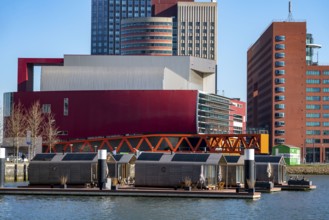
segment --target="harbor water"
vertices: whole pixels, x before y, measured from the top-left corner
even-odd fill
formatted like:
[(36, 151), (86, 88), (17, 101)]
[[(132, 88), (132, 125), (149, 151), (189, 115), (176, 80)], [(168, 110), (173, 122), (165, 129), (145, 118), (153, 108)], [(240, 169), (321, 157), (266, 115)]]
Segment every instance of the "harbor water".
[(98, 197), (76, 196), (28, 196), (0, 195), (0, 219), (119, 219), (123, 220), (132, 219), (153, 219), (157, 220), (168, 219), (194, 219), (198, 220), (205, 219), (313, 219), (329, 219), (329, 210), (328, 206), (329, 192), (329, 176), (308, 176), (318, 188), (310, 191), (284, 191), (272, 193), (262, 193), (261, 199), (257, 200), (229, 199), (210, 199), (158, 198), (136, 197)]

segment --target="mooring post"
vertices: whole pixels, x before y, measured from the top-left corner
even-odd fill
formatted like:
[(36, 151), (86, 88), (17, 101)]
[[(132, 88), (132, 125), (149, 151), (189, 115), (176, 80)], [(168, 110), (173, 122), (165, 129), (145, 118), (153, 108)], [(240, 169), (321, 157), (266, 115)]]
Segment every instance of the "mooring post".
[(4, 187), (5, 175), (5, 148), (0, 148), (0, 188), (3, 188)]
[(101, 149), (103, 150), (98, 150), (98, 181), (99, 189), (101, 190), (106, 187), (105, 186), (107, 178), (107, 166), (106, 162), (107, 154), (107, 150), (105, 150)]
[(254, 189), (255, 181), (255, 170), (254, 149), (245, 149), (245, 159), (244, 163), (245, 179), (245, 188), (248, 189)]

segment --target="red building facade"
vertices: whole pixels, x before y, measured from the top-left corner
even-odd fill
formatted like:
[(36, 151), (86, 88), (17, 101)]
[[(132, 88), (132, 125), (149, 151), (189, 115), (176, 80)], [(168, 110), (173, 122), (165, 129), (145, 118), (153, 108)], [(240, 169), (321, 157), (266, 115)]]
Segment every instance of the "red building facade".
[(273, 22), (269, 27), (253, 45), (248, 51), (247, 58), (248, 62), (247, 79), (247, 128), (263, 128), (269, 131), (270, 135), (270, 145), (288, 144), (302, 148), (301, 161), (314, 162), (321, 162), (329, 159), (329, 142), (327, 135), (329, 120), (327, 117), (329, 107), (326, 103), (329, 77), (328, 74), (329, 66), (321, 66), (316, 62), (312, 61), (313, 50), (320, 47), (320, 46), (313, 43), (312, 35), (307, 33), (306, 28), (306, 22)]

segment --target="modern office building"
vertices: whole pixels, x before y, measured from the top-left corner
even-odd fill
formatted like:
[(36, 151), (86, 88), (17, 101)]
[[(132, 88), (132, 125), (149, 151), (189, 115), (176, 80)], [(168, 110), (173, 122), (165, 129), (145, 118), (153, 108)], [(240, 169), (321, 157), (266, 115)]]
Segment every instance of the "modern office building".
[(313, 58), (314, 50), (322, 46), (314, 43), (312, 35), (306, 32), (306, 22), (273, 22), (254, 44), (249, 48), (247, 56), (247, 128), (263, 128), (268, 130), (270, 134), (270, 145), (288, 144), (302, 149), (301, 161), (305, 160), (308, 162), (321, 162), (329, 159), (329, 66), (322, 66)]
[(177, 55), (189, 55), (202, 58), (216, 60), (217, 52), (217, 2), (178, 2), (177, 5)]
[(173, 43), (173, 25), (172, 18), (162, 17), (149, 17), (145, 18), (135, 18), (125, 19), (121, 21), (121, 55), (157, 55), (168, 56), (172, 55)]
[[(217, 4), (215, 1), (203, 2), (195, 2), (192, 0), (92, 0), (91, 50), (91, 54), (96, 55), (164, 55), (187, 55), (209, 59), (216, 60), (217, 50)], [(171, 42), (168, 41), (171, 36)]]
[(91, 29), (91, 54), (116, 55), (120, 55), (121, 42), (120, 38), (121, 38), (120, 32), (121, 28), (121, 20), (126, 18), (145, 17), (151, 17), (152, 8), (151, 4), (151, 0), (92, 0), (92, 6)]

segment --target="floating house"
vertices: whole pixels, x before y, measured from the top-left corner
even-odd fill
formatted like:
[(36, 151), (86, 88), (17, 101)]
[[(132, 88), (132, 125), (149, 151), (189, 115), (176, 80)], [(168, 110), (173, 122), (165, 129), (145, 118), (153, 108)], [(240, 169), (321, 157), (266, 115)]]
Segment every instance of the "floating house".
[(108, 163), (107, 161), (109, 173), (108, 176), (111, 178), (118, 178), (118, 180), (124, 184), (128, 184), (133, 183), (133, 182), (135, 178), (135, 166), (136, 156), (133, 154), (118, 154), (114, 155), (108, 155)]
[(244, 156), (236, 156), (226, 155), (224, 156), (226, 163), (222, 165), (221, 166), (221, 171), (222, 175), (221, 182), (225, 182), (225, 186), (237, 186), (238, 183), (244, 184)]
[(286, 163), (283, 156), (261, 155), (255, 155), (256, 180), (257, 181), (271, 181), (276, 185), (280, 185), (286, 182)]
[(97, 183), (97, 168), (98, 158), (97, 153), (68, 153), (62, 154), (50, 153), (37, 154), (30, 162), (28, 169), (28, 177), (30, 185), (54, 185), (61, 184), (76, 185), (93, 184)]
[(166, 153), (150, 153), (142, 152), (136, 160), (135, 169), (135, 186), (152, 187), (175, 187), (182, 186), (186, 180), (190, 180), (191, 184), (196, 186), (200, 183), (200, 179), (204, 179), (206, 185), (216, 185), (218, 182), (218, 177), (222, 176), (220, 166), (221, 164), (225, 165), (225, 159), (222, 154), (216, 154), (204, 153), (200, 154), (192, 153), (178, 153), (174, 154)]

